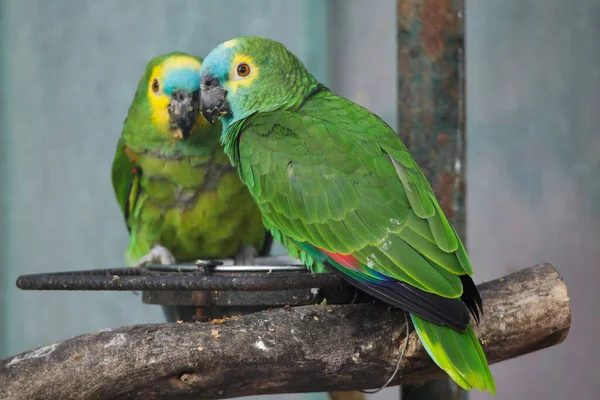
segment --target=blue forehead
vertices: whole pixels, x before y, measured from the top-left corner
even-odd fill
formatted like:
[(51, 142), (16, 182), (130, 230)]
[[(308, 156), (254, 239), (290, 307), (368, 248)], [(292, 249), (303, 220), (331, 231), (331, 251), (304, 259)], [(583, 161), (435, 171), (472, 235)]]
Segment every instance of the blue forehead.
[(226, 79), (229, 73), (231, 60), (233, 53), (233, 48), (228, 48), (220, 44), (217, 48), (213, 49), (205, 59), (200, 70), (202, 76), (208, 74), (220, 80)]
[(197, 69), (189, 68), (181, 68), (168, 71), (163, 83), (163, 91), (168, 95), (172, 95), (173, 91), (176, 89), (188, 92), (191, 92), (199, 89), (200, 85), (200, 73)]

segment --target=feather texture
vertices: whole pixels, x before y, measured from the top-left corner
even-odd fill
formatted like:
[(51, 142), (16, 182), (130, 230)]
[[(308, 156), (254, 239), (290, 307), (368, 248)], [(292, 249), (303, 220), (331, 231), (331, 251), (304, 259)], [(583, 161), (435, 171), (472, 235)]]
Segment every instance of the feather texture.
[(225, 136), (236, 137), (236, 143), (227, 151), (262, 212), (268, 227), (290, 252), (320, 271), (325, 266), (367, 293), (410, 312), (419, 334), (432, 358), (461, 386), (494, 392), (494, 384), (482, 351), (469, 323), (469, 312), (478, 320), (482, 302), (470, 276), (473, 272), (460, 239), (443, 214), (429, 184), (406, 148), (392, 129), (371, 113), (323, 88), (304, 101), (299, 109), (258, 113), (229, 127)]
[(141, 79), (118, 142), (112, 168), (112, 181), (115, 194), (130, 234), (126, 257), (127, 263), (134, 266), (156, 243), (166, 247), (178, 261), (188, 261), (200, 258), (233, 257), (244, 246), (253, 246), (264, 255), (270, 251), (271, 238), (263, 224), (260, 212), (219, 143), (220, 125), (210, 125), (200, 116), (189, 136), (184, 140), (176, 139), (171, 132), (164, 132), (161, 125), (156, 123), (157, 115), (168, 115), (167, 108), (169, 101), (166, 94), (155, 95), (148, 90), (149, 84), (160, 69), (166, 70), (169, 64), (175, 70), (168, 80), (162, 81), (169, 87), (164, 90), (182, 89), (176, 85), (193, 85), (185, 90), (199, 89), (199, 70), (197, 80), (189, 80), (182, 73), (189, 75), (189, 71), (177, 70), (179, 64), (188, 69), (191, 64), (199, 67), (202, 60), (182, 53), (174, 53), (158, 57), (150, 62), (144, 75)]

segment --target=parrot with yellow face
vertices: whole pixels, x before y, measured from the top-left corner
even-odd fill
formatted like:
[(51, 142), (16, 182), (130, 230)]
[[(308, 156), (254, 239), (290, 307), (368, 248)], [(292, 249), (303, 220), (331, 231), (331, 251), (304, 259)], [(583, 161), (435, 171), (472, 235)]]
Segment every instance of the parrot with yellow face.
[(128, 265), (142, 266), (148, 263), (167, 264), (198, 259), (223, 258), (235, 258), (237, 264), (251, 264), (254, 256), (269, 254), (271, 239), (265, 228), (258, 208), (219, 145), (220, 126), (208, 124), (199, 111), (201, 58), (178, 52), (157, 56), (149, 62), (140, 81), (119, 139), (112, 167), (112, 182), (117, 200), (123, 214), (130, 237), (125, 257)]

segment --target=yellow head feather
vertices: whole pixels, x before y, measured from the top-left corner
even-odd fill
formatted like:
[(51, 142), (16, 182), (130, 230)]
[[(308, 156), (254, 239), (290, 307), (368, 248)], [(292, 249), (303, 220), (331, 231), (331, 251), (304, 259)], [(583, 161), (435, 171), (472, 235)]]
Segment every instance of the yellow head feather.
[[(147, 95), (150, 103), (151, 111), (151, 122), (160, 132), (166, 135), (171, 134), (170, 125), (170, 119), (168, 109), (171, 100), (170, 96), (163, 92), (163, 82), (170, 71), (182, 68), (187, 68), (200, 70), (201, 66), (201, 62), (190, 56), (179, 55), (173, 56), (166, 59), (160, 64), (153, 68), (148, 83), (148, 88)], [(197, 126), (208, 124), (205, 118), (199, 112), (196, 122)], [(156, 78), (159, 85), (158, 91), (154, 92), (153, 87), (153, 83)]]

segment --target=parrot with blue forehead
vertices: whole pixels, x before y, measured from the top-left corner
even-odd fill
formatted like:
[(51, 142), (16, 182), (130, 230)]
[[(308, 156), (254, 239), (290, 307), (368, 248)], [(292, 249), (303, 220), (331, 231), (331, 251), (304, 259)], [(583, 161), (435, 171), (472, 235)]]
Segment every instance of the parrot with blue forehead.
[(214, 258), (235, 258), (237, 264), (251, 264), (254, 256), (268, 254), (272, 240), (263, 224), (260, 212), (219, 143), (220, 125), (210, 125), (199, 111), (201, 59), (184, 53), (175, 52), (156, 57), (149, 62), (139, 84), (124, 124), (112, 166), (112, 181), (116, 197), (129, 232), (129, 243), (126, 253), (127, 264), (141, 267), (148, 263), (173, 264), (177, 261)]
[(408, 150), (394, 130), (373, 113), (354, 103), (335, 94), (315, 79), (297, 58), (280, 43), (262, 37), (240, 37), (223, 43), (210, 52), (201, 67), (201, 111), (209, 121), (219, 118), (222, 123), (221, 141), (226, 153), (260, 209), (266, 226), (293, 256), (298, 257), (312, 269), (326, 268), (340, 275), (354, 286), (392, 305), (406, 310), (424, 347), (436, 364), (465, 390), (475, 388), (495, 395), (495, 384), (484, 353), (471, 325), (471, 316), (478, 322), (482, 306), (480, 295), (472, 279), (473, 271), (461, 240), (444, 215), (429, 183)]

